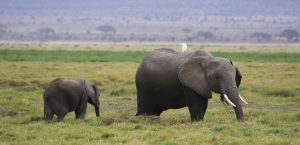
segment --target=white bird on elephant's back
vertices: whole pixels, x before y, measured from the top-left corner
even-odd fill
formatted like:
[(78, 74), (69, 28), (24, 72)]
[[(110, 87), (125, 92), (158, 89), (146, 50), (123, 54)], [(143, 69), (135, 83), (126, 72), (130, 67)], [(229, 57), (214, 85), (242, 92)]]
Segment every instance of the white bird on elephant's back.
[(187, 44), (186, 43), (182, 43), (181, 53), (182, 52), (188, 51), (187, 50)]

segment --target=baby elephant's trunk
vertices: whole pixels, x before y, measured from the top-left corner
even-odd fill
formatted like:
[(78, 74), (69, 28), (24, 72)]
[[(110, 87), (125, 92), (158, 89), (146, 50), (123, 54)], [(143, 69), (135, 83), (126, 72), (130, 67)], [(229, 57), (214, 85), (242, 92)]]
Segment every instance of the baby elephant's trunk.
[(99, 105), (95, 105), (95, 112), (97, 117), (99, 117)]

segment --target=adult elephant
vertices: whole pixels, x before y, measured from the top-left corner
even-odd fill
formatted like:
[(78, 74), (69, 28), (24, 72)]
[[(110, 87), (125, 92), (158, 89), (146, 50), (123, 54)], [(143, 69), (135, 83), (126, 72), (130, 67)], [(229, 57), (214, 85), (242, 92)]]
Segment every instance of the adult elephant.
[(51, 121), (54, 115), (57, 115), (58, 121), (62, 121), (67, 113), (70, 112), (75, 111), (76, 119), (80, 118), (84, 118), (86, 113), (87, 107), (87, 103), (94, 105), (97, 118), (99, 115), (99, 106), (100, 108), (99, 98), (100, 94), (97, 86), (88, 81), (80, 79), (70, 78), (58, 78), (53, 80), (45, 91), (44, 94), (44, 117), (47, 122)]
[(177, 52), (168, 48), (161, 48), (155, 50), (145, 57), (139, 67), (136, 73), (137, 103), (137, 111), (136, 115), (155, 115), (159, 116), (164, 110), (181, 108), (187, 106), (189, 110), (191, 119), (192, 121), (203, 120), (207, 107), (208, 101), (212, 96), (212, 91), (221, 95), (221, 100), (225, 101), (233, 106), (238, 121), (244, 121), (243, 112), (240, 100), (246, 103), (239, 94), (238, 87), (240, 84), (242, 76), (239, 70), (230, 60), (213, 56), (209, 53), (201, 50), (193, 52)]

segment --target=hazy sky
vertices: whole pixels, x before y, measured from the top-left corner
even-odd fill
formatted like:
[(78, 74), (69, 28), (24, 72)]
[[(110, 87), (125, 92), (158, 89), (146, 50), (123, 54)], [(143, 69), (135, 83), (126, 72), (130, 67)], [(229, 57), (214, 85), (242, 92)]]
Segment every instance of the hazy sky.
[(277, 15), (292, 14), (298, 15), (300, 6), (300, 0), (1, 0), (0, 9), (12, 8), (16, 8), (20, 9), (25, 8), (75, 8), (98, 8), (100, 12), (103, 9), (113, 9), (117, 10), (120, 9), (137, 11), (140, 9), (152, 11), (168, 9), (168, 10), (173, 11), (184, 9), (189, 9), (192, 11), (197, 11), (210, 14), (238, 13), (247, 13), (247, 15), (252, 14), (250, 13), (256, 14), (260, 13), (265, 14), (265, 13)]

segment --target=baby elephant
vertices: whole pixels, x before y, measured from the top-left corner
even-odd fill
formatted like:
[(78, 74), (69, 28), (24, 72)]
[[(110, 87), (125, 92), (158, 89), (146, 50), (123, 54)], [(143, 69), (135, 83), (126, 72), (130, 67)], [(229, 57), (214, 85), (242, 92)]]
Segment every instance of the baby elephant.
[(44, 94), (44, 116), (46, 121), (49, 122), (52, 120), (54, 114), (56, 114), (58, 121), (63, 121), (65, 115), (69, 112), (75, 111), (76, 119), (80, 118), (84, 118), (86, 113), (87, 107), (87, 102), (94, 105), (97, 118), (99, 115), (99, 97), (100, 95), (97, 86), (88, 81), (80, 79), (68, 78), (58, 78), (53, 80), (45, 91)]

